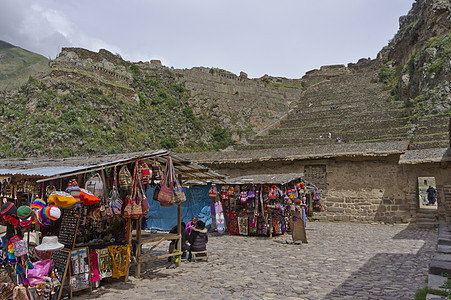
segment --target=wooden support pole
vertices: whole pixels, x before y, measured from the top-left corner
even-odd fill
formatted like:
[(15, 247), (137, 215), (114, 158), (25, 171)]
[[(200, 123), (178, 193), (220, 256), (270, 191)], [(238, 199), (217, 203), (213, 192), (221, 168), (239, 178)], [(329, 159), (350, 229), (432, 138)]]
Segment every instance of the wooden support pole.
[[(127, 243), (131, 248), (132, 246), (132, 222), (131, 218), (127, 218)], [(127, 282), (128, 280), (129, 274), (130, 264), (129, 262), (128, 266), (124, 281)]]
[[(181, 226), (181, 204), (178, 204), (177, 207), (177, 230), (179, 237), (176, 248), (179, 253), (181, 253), (182, 249), (182, 245), (181, 232), (182, 231)], [(177, 267), (180, 266), (181, 257), (180, 256), (178, 262), (176, 265)]]
[(269, 228), (270, 232), (269, 234), (269, 238), (272, 238), (273, 234), (273, 216), (272, 211), (270, 208), (268, 212), (269, 218)]
[[(178, 204), (177, 207), (177, 232), (179, 236), (177, 247), (178, 252), (181, 253), (182, 251), (182, 237), (181, 239), (182, 230), (181, 226), (182, 218), (181, 204)], [(180, 256), (176, 265), (177, 267), (180, 266), (181, 262), (181, 256)], [(182, 180), (182, 176), (180, 173), (178, 176), (179, 183), (181, 184)]]
[(140, 277), (141, 267), (140, 259), (141, 255), (141, 229), (142, 219), (143, 217), (142, 216), (136, 221), (138, 222), (136, 228), (137, 226), (136, 233), (137, 231), (137, 235), (136, 256), (135, 254), (136, 260), (136, 272), (135, 276), (138, 278)]

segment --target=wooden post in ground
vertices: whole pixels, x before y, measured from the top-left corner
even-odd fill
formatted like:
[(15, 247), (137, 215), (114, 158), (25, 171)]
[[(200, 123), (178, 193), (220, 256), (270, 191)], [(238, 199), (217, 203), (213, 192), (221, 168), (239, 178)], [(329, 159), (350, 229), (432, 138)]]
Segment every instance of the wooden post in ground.
[[(177, 248), (175, 248), (179, 251), (180, 255), (178, 258), (178, 262), (176, 265), (177, 267), (180, 266), (181, 262), (182, 242), (182, 237), (181, 239), (182, 231), (181, 225), (182, 219), (182, 217), (181, 204), (178, 204), (177, 207), (177, 232), (179, 236), (179, 238), (177, 244)], [(179, 183), (182, 184), (182, 177), (180, 173), (178, 176)], [(175, 261), (177, 257), (174, 257)]]
[(270, 208), (268, 212), (269, 218), (269, 228), (270, 232), (269, 234), (269, 238), (272, 238), (273, 234), (273, 218), (272, 211)]
[[(131, 218), (127, 218), (127, 243), (132, 249), (132, 223)], [(130, 265), (130, 262), (129, 262), (127, 270), (125, 277), (125, 282), (128, 281)]]
[[(181, 254), (182, 248), (182, 243), (181, 234), (182, 230), (181, 225), (181, 204), (178, 204), (177, 207), (177, 232), (179, 236), (179, 238), (177, 244), (176, 250)], [(178, 261), (176, 264), (177, 267), (180, 266), (181, 256), (178, 257)], [(175, 259), (177, 258), (176, 256)]]
[(141, 257), (141, 229), (142, 219), (143, 217), (142, 216), (136, 221), (138, 222), (136, 228), (137, 235), (136, 254), (135, 256), (136, 260), (136, 272), (135, 276), (138, 278), (140, 277), (141, 265), (140, 261)]

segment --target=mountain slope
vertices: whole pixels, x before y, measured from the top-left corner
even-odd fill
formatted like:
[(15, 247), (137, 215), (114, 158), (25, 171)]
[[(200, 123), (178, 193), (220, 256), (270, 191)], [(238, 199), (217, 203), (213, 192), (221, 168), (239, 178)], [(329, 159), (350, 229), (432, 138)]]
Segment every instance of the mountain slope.
[[(370, 61), (363, 59), (356, 64), (325, 66), (307, 73), (301, 80), (303, 92), (293, 110), (281, 121), (250, 141), (250, 145), (236, 147), (242, 149), (255, 149), (272, 147), (297, 146), (332, 143), (344, 140), (351, 143), (380, 142), (394, 140), (409, 140), (409, 149), (443, 148), (449, 146), (449, 131), (448, 126), (451, 116), (451, 7), (450, 1), (438, 0), (417, 0), (408, 14), (400, 18), (400, 29), (390, 43), (379, 54), (377, 59)], [(332, 139), (325, 138), (331, 132)]]
[(34, 76), (40, 72), (44, 72), (48, 70), (48, 59), (40, 55), (15, 46), (3, 41), (0, 41), (0, 90), (4, 90), (6, 89), (10, 90), (18, 87), (27, 81), (29, 76)]

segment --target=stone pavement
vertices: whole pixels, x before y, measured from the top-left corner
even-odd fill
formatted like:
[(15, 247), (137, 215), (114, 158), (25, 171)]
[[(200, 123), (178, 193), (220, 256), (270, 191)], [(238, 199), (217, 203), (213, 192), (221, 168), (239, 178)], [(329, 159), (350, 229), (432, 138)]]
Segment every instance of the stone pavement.
[[(435, 250), (437, 239), (437, 229), (420, 229), (413, 225), (373, 225), (342, 223), (315, 223), (307, 223), (308, 244), (297, 245), (280, 243), (291, 237), (286, 234), (272, 239), (262, 238), (211, 234), (209, 238), (208, 249), (211, 254), (208, 262), (184, 263), (178, 269), (166, 269), (168, 262), (163, 260), (146, 264), (142, 270), (147, 270), (140, 280), (131, 276), (130, 282), (116, 281), (104, 284), (92, 293), (81, 293), (74, 299), (124, 299), (128, 297), (134, 299), (228, 299), (413, 299), (417, 289), (425, 287), (428, 273), (428, 264)], [(167, 245), (163, 245), (158, 248), (161, 253), (166, 252)]]

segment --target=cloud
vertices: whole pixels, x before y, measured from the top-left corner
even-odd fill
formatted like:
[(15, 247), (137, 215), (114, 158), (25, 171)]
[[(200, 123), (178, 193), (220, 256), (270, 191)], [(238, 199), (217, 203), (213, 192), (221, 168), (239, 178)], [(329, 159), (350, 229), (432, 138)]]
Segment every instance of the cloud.
[(62, 12), (56, 9), (48, 8), (35, 3), (30, 0), (3, 0), (2, 7), (0, 11), (0, 39), (31, 51), (53, 58), (57, 55), (62, 47), (68, 47), (72, 46), (85, 48), (93, 51), (97, 51), (101, 48), (105, 48), (112, 52), (120, 53), (120, 48), (114, 45), (109, 44), (101, 39), (93, 37), (82, 31)]

